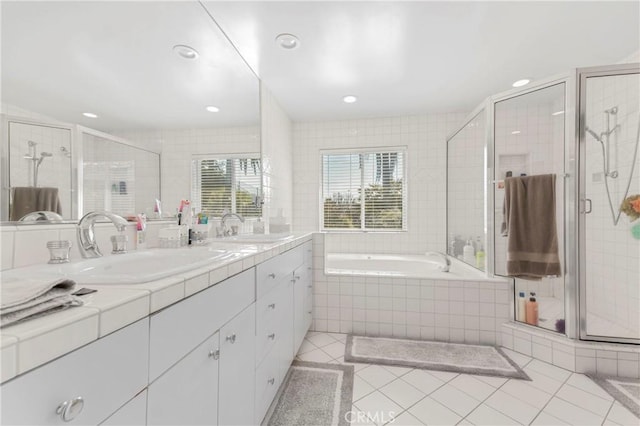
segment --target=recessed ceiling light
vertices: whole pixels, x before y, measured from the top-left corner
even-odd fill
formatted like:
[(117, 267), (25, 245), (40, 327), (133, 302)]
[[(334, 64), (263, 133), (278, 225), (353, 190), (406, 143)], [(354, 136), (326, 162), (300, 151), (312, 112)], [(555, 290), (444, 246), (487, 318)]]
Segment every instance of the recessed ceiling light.
[(512, 84), (513, 87), (521, 87), (530, 83), (531, 80), (529, 79), (522, 79), (517, 81)]
[(511, 134), (516, 135), (521, 133), (521, 131), (517, 130), (513, 131), (512, 130)]
[(348, 103), (354, 103), (357, 101), (357, 97), (353, 95), (348, 95), (343, 97), (343, 102)]
[(189, 46), (185, 45), (175, 45), (173, 48), (174, 52), (181, 57), (185, 59), (191, 60), (195, 60), (199, 57), (199, 53), (193, 48)]
[(553, 111), (552, 116), (556, 116), (559, 115), (564, 114), (565, 111), (563, 110), (561, 110), (559, 111), (554, 112)]
[(292, 50), (298, 48), (300, 45), (300, 40), (293, 34), (284, 33), (277, 36), (275, 40), (280, 47), (286, 50)]
[(218, 107), (214, 106), (207, 106), (206, 109), (208, 112), (218, 112), (221, 110)]
[(84, 116), (90, 118), (97, 118), (98, 116), (96, 114), (88, 112), (85, 112), (81, 114)]

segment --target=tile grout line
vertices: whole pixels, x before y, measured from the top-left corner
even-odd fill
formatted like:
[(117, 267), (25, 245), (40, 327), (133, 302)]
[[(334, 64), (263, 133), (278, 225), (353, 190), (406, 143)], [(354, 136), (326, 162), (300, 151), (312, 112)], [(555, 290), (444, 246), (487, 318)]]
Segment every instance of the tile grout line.
[[(540, 414), (544, 412), (545, 409), (551, 401), (555, 398), (557, 394), (569, 380), (572, 374), (570, 374), (562, 383), (558, 388), (553, 394), (552, 396), (538, 412), (535, 417), (534, 417), (530, 423), (530, 424), (534, 422), (540, 415)], [(571, 403), (559, 397), (558, 398), (572, 405)], [(563, 418), (558, 420), (560, 420), (564, 422)], [(577, 407), (580, 408), (582, 407)]]

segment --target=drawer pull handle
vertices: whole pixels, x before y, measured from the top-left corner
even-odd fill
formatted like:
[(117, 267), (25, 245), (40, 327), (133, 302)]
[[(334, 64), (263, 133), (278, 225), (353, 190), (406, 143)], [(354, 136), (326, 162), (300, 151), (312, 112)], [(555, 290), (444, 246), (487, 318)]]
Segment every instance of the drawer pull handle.
[(73, 420), (82, 410), (84, 405), (84, 400), (81, 396), (65, 401), (60, 404), (56, 409), (56, 413), (60, 415), (61, 419), (65, 422), (69, 422)]
[(213, 360), (218, 360), (220, 355), (220, 350), (218, 349), (214, 350), (211, 350), (208, 355), (209, 357), (215, 359)]
[(233, 344), (236, 340), (236, 335), (235, 333), (231, 335), (226, 337), (226, 341), (227, 341)]
[(275, 303), (272, 303), (268, 305), (268, 308), (273, 309), (275, 309), (276, 305)]
[(275, 381), (275, 379), (274, 378), (270, 378), (269, 380), (268, 378), (268, 382), (270, 385), (274, 385)]
[(270, 339), (275, 340), (275, 333), (272, 333), (267, 336)]
[(312, 288), (312, 285), (308, 285), (307, 288)]
[(312, 270), (312, 267), (310, 266), (306, 268), (308, 269), (306, 270)]
[(312, 314), (312, 311), (309, 311), (306, 313), (311, 314)]
[(267, 276), (270, 278), (275, 279), (276, 275), (275, 273), (271, 273)]

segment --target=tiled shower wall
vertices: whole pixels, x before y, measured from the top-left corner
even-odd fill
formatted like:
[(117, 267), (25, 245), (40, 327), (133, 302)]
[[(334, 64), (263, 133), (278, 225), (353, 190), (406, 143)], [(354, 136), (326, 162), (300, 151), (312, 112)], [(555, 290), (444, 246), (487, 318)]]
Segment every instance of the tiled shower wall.
[[(586, 280), (587, 312), (600, 318), (604, 318), (631, 332), (637, 339), (640, 335), (640, 295), (640, 241), (631, 235), (631, 225), (640, 223), (640, 219), (632, 223), (623, 212), (617, 226), (614, 226), (605, 184), (602, 145), (591, 136), (586, 135), (586, 197), (592, 201), (592, 212), (586, 216)], [(587, 98), (586, 125), (598, 134), (607, 130), (605, 110), (618, 106), (618, 113), (610, 117), (610, 126), (621, 126), (610, 137), (610, 169), (619, 173), (617, 178), (607, 178), (612, 199), (613, 209), (616, 215), (623, 197), (632, 167), (632, 162), (640, 117), (640, 76), (636, 75), (590, 78), (587, 84)], [(628, 195), (640, 194), (640, 156), (637, 156)], [(590, 334), (616, 333), (616, 330), (609, 330), (588, 318), (587, 329)]]
[(426, 251), (444, 251), (446, 247), (445, 219), (446, 215), (446, 137), (463, 123), (466, 113), (450, 113), (368, 119), (293, 123), (293, 224), (296, 231), (319, 231), (320, 191), (321, 184), (320, 167), (320, 150), (350, 148), (407, 146), (407, 181), (408, 197), (407, 232), (361, 233), (332, 233), (328, 242), (334, 251), (405, 253), (418, 253)]
[(314, 266), (314, 301), (312, 330), (376, 336), (387, 336), (461, 343), (499, 345), (501, 341), (501, 326), (512, 318), (512, 305), (511, 300), (512, 285), (511, 280), (455, 280), (411, 279), (384, 277), (367, 277), (343, 275), (324, 275), (325, 238), (327, 234), (315, 233), (313, 238)]

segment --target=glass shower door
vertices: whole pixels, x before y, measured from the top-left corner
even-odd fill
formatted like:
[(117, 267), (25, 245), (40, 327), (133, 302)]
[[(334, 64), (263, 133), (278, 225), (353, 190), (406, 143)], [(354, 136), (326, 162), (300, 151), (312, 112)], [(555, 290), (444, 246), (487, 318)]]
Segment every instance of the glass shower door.
[(640, 75), (637, 70), (610, 70), (580, 73), (580, 111), (581, 209), (579, 218), (580, 228), (580, 307), (581, 339), (638, 342), (640, 338), (640, 154), (639, 140), (640, 132)]

